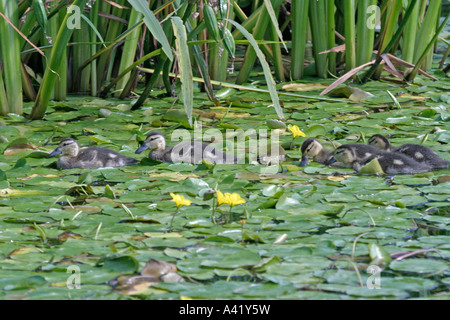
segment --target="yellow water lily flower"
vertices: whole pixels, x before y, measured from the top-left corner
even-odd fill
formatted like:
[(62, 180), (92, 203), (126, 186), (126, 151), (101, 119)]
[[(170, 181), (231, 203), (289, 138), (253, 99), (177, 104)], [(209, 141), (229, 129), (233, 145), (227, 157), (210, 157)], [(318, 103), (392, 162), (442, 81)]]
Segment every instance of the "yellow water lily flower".
[(228, 204), (232, 207), (237, 205), (242, 204), (246, 202), (238, 193), (231, 193), (233, 194), (227, 193), (223, 194), (220, 190), (217, 190), (217, 199), (218, 205), (224, 204)]
[(289, 125), (288, 128), (292, 133), (293, 138), (295, 139), (295, 138), (300, 136), (302, 137), (306, 137), (305, 133), (302, 132), (297, 125)]
[(191, 205), (192, 202), (181, 195), (177, 195), (173, 193), (170, 193), (171, 196), (173, 200), (176, 204), (177, 208), (179, 208), (182, 206), (187, 206)]
[(228, 204), (227, 200), (224, 195), (220, 190), (217, 190), (217, 201), (218, 205), (224, 204)]

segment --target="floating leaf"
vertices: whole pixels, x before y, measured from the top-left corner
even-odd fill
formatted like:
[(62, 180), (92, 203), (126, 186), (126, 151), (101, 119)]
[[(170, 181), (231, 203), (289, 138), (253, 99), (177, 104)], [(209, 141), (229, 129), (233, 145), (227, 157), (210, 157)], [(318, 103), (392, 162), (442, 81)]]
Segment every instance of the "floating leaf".
[(361, 169), (358, 173), (359, 174), (367, 174), (371, 175), (375, 174), (384, 174), (384, 172), (381, 167), (379, 163), (377, 158), (375, 158), (373, 159), (363, 167)]

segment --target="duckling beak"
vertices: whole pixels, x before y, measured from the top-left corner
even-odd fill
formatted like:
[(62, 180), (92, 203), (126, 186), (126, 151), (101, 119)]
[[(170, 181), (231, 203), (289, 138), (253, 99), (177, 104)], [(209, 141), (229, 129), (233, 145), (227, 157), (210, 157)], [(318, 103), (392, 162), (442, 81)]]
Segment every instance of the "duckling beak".
[(148, 149), (150, 148), (144, 143), (142, 144), (141, 144), (139, 148), (134, 152), (137, 154), (139, 154)]
[(337, 161), (333, 156), (326, 164), (327, 166), (332, 164), (333, 163), (337, 162)]
[(49, 154), (48, 157), (53, 157), (57, 155), (62, 153), (62, 152), (58, 146), (54, 151)]
[(309, 162), (309, 160), (306, 156), (302, 156), (301, 161), (299, 165), (301, 167), (302, 167), (306, 166)]

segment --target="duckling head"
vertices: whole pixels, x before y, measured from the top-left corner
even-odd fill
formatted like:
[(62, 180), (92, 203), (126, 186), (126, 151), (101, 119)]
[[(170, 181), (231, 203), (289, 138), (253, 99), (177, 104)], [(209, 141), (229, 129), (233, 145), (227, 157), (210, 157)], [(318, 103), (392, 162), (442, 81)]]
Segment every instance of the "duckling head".
[(369, 139), (368, 144), (382, 150), (389, 150), (391, 147), (389, 140), (384, 136), (379, 134), (375, 134)]
[(316, 156), (320, 153), (323, 148), (322, 146), (316, 139), (312, 138), (308, 138), (308, 139), (304, 141), (301, 147), (302, 156), (302, 160), (305, 157), (310, 157), (312, 158)]
[(79, 151), (79, 146), (75, 139), (71, 138), (66, 138), (62, 140), (61, 139), (59, 146), (52, 152), (48, 155), (48, 157), (52, 157), (62, 153), (63, 155), (73, 157), (77, 156)]
[(335, 150), (334, 157), (333, 157), (335, 161), (341, 162), (345, 164), (350, 164), (357, 160), (357, 156), (354, 149), (350, 148), (349, 148), (344, 145), (339, 147)]
[(157, 150), (161, 151), (165, 149), (166, 147), (166, 141), (164, 137), (161, 133), (157, 132), (150, 132), (147, 136), (145, 140), (135, 152), (137, 154), (138, 154), (148, 149), (153, 150)]

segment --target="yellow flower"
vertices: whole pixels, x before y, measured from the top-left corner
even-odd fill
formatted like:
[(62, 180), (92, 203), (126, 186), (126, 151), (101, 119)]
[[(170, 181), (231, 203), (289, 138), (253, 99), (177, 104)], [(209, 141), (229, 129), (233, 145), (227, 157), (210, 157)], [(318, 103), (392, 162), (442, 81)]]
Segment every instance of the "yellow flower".
[(224, 204), (228, 204), (227, 200), (223, 193), (219, 190), (217, 190), (217, 199), (218, 205)]
[(295, 138), (300, 136), (302, 137), (306, 137), (305, 133), (302, 132), (297, 125), (289, 125), (288, 128), (292, 133), (293, 138), (295, 139)]
[(176, 205), (179, 209), (182, 206), (187, 206), (191, 205), (192, 202), (184, 197), (185, 196), (179, 195), (175, 195), (174, 193), (170, 193), (171, 196), (173, 200), (176, 204)]
[(232, 207), (236, 205), (242, 204), (246, 202), (238, 193), (231, 193), (233, 194), (227, 193), (223, 194), (220, 190), (217, 190), (217, 199), (218, 205), (224, 204), (228, 204)]

